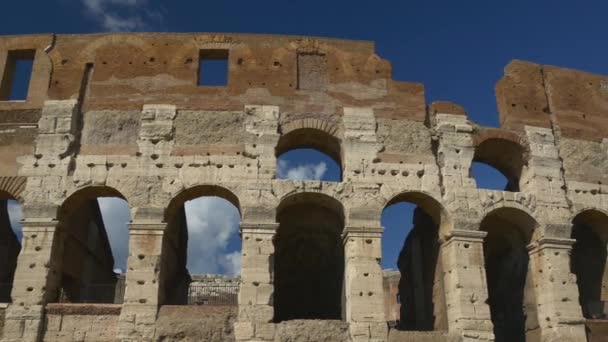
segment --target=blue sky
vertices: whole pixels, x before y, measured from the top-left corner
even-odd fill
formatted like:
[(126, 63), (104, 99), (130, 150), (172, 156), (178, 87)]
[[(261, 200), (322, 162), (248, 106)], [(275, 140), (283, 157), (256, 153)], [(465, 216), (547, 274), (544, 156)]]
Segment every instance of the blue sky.
[[(179, 0), (169, 1), (149, 0), (50, 0), (42, 1), (23, 0), (4, 3), (0, 16), (0, 34), (52, 33), (83, 33), (113, 31), (229, 32), (268, 33), (321, 36), (375, 41), (378, 54), (393, 63), (393, 79), (425, 83), (427, 102), (446, 100), (462, 104), (472, 119), (484, 125), (498, 126), (498, 118), (494, 96), (494, 84), (501, 77), (504, 66), (512, 59), (521, 59), (579, 69), (601, 74), (608, 74), (608, 47), (606, 36), (606, 16), (608, 12), (608, 1), (521, 0), (503, 1), (403, 1), (195, 1)], [(384, 267), (393, 267), (402, 241), (409, 226), (408, 208), (404, 206), (389, 210), (383, 219), (386, 230)], [(306, 152), (283, 157), (285, 167), (292, 169), (292, 175), (319, 176), (321, 163), (326, 163), (322, 178), (334, 177), (336, 173), (333, 163)], [(482, 167), (473, 172), (481, 175), (479, 183), (487, 187), (500, 187), (501, 179)], [(222, 251), (227, 254), (238, 248), (238, 244), (228, 241)]]

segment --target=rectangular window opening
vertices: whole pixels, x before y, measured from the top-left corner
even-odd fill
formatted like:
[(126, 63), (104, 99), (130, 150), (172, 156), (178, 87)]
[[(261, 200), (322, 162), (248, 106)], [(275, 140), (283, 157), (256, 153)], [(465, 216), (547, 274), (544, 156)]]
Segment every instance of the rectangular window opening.
[(5, 68), (0, 87), (0, 100), (5, 101), (22, 101), (27, 99), (29, 86), (32, 74), (33, 64), (36, 50), (13, 50), (8, 52)]
[(200, 51), (199, 61), (198, 80), (197, 84), (200, 86), (227, 86), (228, 82), (228, 61), (229, 51), (225, 49), (208, 49)]

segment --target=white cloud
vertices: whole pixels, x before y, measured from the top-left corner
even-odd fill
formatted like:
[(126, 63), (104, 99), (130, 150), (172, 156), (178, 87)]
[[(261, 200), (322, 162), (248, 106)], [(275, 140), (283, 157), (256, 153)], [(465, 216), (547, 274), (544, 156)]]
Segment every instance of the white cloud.
[[(236, 275), (240, 274), (240, 261), (241, 253), (240, 248), (234, 251), (234, 243), (241, 243), (238, 234), (239, 212), (229, 201), (216, 197), (202, 197), (185, 203), (188, 231), (188, 257), (187, 266), (190, 274), (204, 274), (208, 273), (217, 274)], [(110, 242), (115, 262), (115, 272), (125, 271), (128, 254), (128, 224), (130, 220), (130, 213), (127, 203), (119, 198), (99, 198), (98, 200), (104, 223)]]
[(240, 274), (241, 264), (241, 251), (234, 251), (234, 252), (222, 255), (221, 259), (219, 261), (220, 265), (224, 268), (225, 274), (232, 275), (236, 275)]
[(327, 166), (325, 162), (321, 162), (317, 164), (308, 164), (300, 165), (293, 167), (290, 166), (288, 161), (282, 160), (278, 160), (277, 173), (278, 178), (282, 179), (303, 180), (320, 180), (325, 174), (327, 170)]
[(85, 10), (85, 14), (95, 19), (101, 25), (103, 29), (110, 31), (132, 31), (151, 30), (163, 23), (165, 9), (156, 9), (150, 8), (149, 0), (81, 0)]
[(238, 236), (239, 214), (237, 208), (224, 199), (216, 197), (202, 197), (186, 202), (185, 206), (188, 229), (188, 255), (187, 268), (191, 274), (199, 274), (210, 273), (215, 274), (238, 275), (240, 271), (240, 248), (236, 251), (229, 251), (230, 243), (241, 243)]
[(125, 271), (128, 254), (128, 245), (129, 235), (128, 224), (130, 220), (130, 214), (127, 202), (119, 198), (113, 198), (103, 197), (98, 199), (100, 209), (114, 258), (114, 267), (118, 274)]

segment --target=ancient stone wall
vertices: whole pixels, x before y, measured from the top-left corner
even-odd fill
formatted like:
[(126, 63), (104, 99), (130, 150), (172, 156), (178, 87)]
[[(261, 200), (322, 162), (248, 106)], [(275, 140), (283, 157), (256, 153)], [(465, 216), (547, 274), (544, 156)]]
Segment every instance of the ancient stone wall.
[[(125, 341), (181, 340), (292, 341), (449, 341), (510, 340), (509, 330), (530, 341), (584, 341), (588, 324), (591, 335), (604, 331), (608, 283), (605, 260), (593, 259), (595, 275), (577, 265), (589, 259), (583, 250), (606, 248), (608, 201), (605, 176), (608, 98), (606, 77), (519, 61), (511, 62), (496, 87), (501, 128), (482, 127), (470, 120), (462, 107), (448, 102), (426, 103), (422, 84), (391, 80), (391, 64), (375, 54), (372, 42), (289, 36), (225, 34), (141, 34), (0, 36), (0, 146), (0, 190), (23, 204), (23, 239), (2, 330), (2, 341), (114, 339)], [(64, 235), (70, 230), (69, 214), (85, 202), (106, 196), (124, 198), (131, 209), (125, 297), (117, 312), (78, 311), (55, 303), (66, 267)], [(200, 196), (220, 196), (239, 208), (242, 245), (241, 280), (237, 307), (169, 305), (179, 289), (186, 290), (184, 202)], [(417, 233), (433, 249), (407, 259), (411, 267), (424, 269), (418, 282), (411, 278), (411, 299), (424, 292), (415, 309), (403, 307), (415, 324), (388, 331), (383, 283), (381, 214), (385, 206), (403, 201), (415, 204), (434, 233)], [(299, 147), (314, 147), (332, 158), (341, 166), (341, 182), (329, 182), (276, 179), (278, 155)], [(13, 59), (26, 55), (35, 58), (26, 100), (7, 101)], [(492, 165), (509, 179), (508, 191), (480, 189), (470, 174), (473, 161)], [(227, 58), (227, 83), (219, 87), (200, 84), (199, 59)], [(310, 286), (294, 286), (311, 274), (331, 305), (320, 309)], [(507, 310), (501, 297), (506, 283), (513, 289), (513, 308)], [(592, 231), (578, 239), (572, 228), (590, 226)]]
[(115, 341), (117, 336), (118, 322), (120, 311), (120, 305), (115, 305), (97, 304), (93, 305), (69, 304), (48, 304), (46, 308), (46, 317), (44, 327), (44, 332), (43, 341), (51, 341), (55, 342), (64, 341)]

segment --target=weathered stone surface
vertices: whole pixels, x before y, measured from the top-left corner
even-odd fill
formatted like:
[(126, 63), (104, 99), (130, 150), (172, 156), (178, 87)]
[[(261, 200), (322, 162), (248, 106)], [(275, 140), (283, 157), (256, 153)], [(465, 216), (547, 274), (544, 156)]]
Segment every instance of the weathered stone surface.
[[(176, 139), (177, 146), (186, 146), (211, 145), (215, 144), (222, 145), (231, 145), (242, 144), (247, 141), (248, 135), (244, 130), (245, 115), (243, 112), (213, 111), (179, 111), (175, 119)], [(205, 134), (201, 134), (201, 129), (204, 129)]]
[(66, 310), (57, 307), (48, 312), (45, 322), (43, 341), (55, 342), (72, 341), (115, 341), (117, 334), (119, 312), (102, 313), (108, 308), (88, 306), (86, 307), (73, 307)]
[[(481, 127), (467, 118), (466, 109), (449, 102), (425, 103), (423, 85), (392, 80), (390, 63), (376, 55), (372, 42), (301, 37), (233, 34), (142, 34), (0, 36), (0, 77), (12, 70), (11, 58), (20, 53), (34, 56), (34, 71), (26, 101), (0, 101), (0, 200), (16, 199), (24, 205), (23, 242), (19, 256), (6, 263), (14, 278), (2, 294), (8, 303), (0, 309), (1, 341), (264, 341), (438, 341), (537, 340), (583, 341), (586, 323), (595, 334), (605, 332), (608, 289), (605, 267), (608, 218), (608, 124), (608, 84), (604, 76), (521, 61), (512, 61), (495, 87), (502, 128)], [(239, 208), (242, 244), (238, 307), (176, 306), (188, 289), (184, 203), (200, 196), (220, 196)], [(132, 214), (124, 298), (112, 298), (123, 304), (102, 305), (54, 304), (73, 278), (72, 291), (79, 291), (85, 274), (115, 281), (101, 221), (82, 205), (106, 196), (125, 198)], [(388, 204), (411, 202), (423, 213), (406, 245), (400, 270), (391, 281), (399, 287), (402, 310), (397, 309), (395, 286), (384, 286), (380, 260), (382, 253), (381, 213)], [(341, 168), (340, 182), (278, 179), (277, 157), (295, 148), (315, 148), (333, 158)], [(215, 87), (197, 85), (200, 51), (227, 57), (228, 84)], [(471, 174), (472, 162), (485, 162), (508, 177), (507, 191), (481, 189)], [(85, 272), (85, 254), (97, 256), (95, 271)], [(0, 207), (1, 229), (10, 229), (5, 207)], [(96, 232), (95, 243), (86, 243), (85, 232)], [(386, 321), (412, 331), (388, 330)], [(0, 99), (10, 84), (0, 83)]]
[(463, 341), (462, 336), (447, 333), (443, 332), (425, 332), (403, 331), (393, 329), (389, 331), (388, 342), (458, 342)]
[[(83, 153), (92, 154), (126, 154), (123, 149), (136, 146), (137, 137), (140, 126), (140, 111), (89, 111), (84, 116), (84, 125), (82, 131), (82, 135)], [(98, 149), (105, 149), (101, 151)]]
[(163, 306), (159, 312), (156, 324), (156, 331), (154, 337), (154, 341), (162, 342), (195, 341), (207, 341), (212, 342), (235, 341), (233, 324), (236, 318), (236, 308), (227, 306)]
[(291, 321), (283, 322), (276, 325), (276, 329), (274, 341), (277, 342), (343, 342), (349, 341), (348, 332), (348, 325), (344, 322), (340, 321), (316, 320), (293, 320)]

